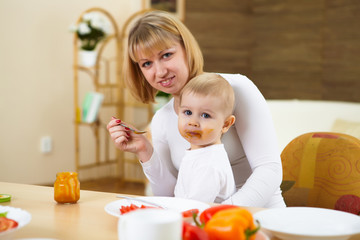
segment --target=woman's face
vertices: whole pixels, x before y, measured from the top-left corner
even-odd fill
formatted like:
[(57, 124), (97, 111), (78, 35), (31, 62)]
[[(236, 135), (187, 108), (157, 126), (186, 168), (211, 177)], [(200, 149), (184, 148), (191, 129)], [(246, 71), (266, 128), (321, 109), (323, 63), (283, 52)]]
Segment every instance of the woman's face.
[(139, 52), (139, 59), (138, 64), (144, 76), (151, 86), (156, 89), (173, 95), (174, 96), (178, 96), (181, 90), (185, 85), (189, 78), (189, 69), (187, 64), (185, 51), (183, 47), (179, 42), (175, 42), (175, 44), (170, 48), (159, 51), (154, 51), (151, 56), (146, 56)]

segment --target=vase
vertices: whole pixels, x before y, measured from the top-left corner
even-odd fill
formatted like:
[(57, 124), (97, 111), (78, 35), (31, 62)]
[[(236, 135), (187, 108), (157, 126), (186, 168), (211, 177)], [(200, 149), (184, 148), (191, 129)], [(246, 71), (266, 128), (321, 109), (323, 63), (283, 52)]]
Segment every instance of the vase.
[(79, 63), (83, 66), (87, 67), (91, 67), (95, 66), (97, 58), (97, 53), (96, 51), (92, 51), (80, 50), (79, 53)]

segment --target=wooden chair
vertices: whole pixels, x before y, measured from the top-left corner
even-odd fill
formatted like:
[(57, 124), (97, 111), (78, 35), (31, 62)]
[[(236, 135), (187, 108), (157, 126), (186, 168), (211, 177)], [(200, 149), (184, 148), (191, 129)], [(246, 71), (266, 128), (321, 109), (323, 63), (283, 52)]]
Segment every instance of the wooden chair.
[(310, 132), (299, 136), (292, 140), (284, 149), (281, 154), (281, 158), (283, 166), (283, 184), (294, 185), (287, 191), (283, 191), (283, 195), (287, 206), (298, 206), (319, 207), (323, 208), (334, 209), (336, 202), (341, 196), (351, 194), (360, 197), (360, 140), (349, 135), (339, 133), (325, 132)]

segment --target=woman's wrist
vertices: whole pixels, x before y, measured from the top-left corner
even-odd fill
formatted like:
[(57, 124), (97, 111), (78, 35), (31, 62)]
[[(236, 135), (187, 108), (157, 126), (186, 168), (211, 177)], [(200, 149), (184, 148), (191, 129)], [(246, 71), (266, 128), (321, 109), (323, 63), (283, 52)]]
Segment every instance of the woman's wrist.
[(137, 154), (136, 154), (140, 162), (144, 163), (150, 160), (151, 157), (153, 153), (153, 149), (152, 145), (148, 142), (144, 147), (145, 148), (137, 152)]

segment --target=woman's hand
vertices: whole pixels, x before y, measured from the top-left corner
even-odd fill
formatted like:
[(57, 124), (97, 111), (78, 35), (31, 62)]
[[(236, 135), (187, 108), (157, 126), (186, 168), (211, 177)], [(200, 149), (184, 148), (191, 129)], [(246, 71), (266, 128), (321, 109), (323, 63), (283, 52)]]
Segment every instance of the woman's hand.
[[(111, 121), (107, 124), (107, 128), (114, 143), (117, 148), (123, 151), (134, 153), (138, 156), (141, 162), (145, 162), (150, 159), (153, 152), (153, 148), (151, 144), (147, 138), (143, 135), (135, 134), (129, 129), (120, 125), (121, 120), (114, 117), (112, 117)], [(132, 127), (131, 125), (128, 126)]]

